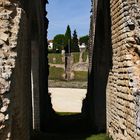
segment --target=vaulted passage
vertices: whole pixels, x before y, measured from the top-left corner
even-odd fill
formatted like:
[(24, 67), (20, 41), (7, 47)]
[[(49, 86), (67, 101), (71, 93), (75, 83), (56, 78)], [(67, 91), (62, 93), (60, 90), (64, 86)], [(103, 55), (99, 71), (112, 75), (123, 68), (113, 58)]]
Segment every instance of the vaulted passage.
[[(48, 94), (44, 92), (46, 87), (43, 88), (41, 82), (41, 86), (39, 86), (42, 92), (40, 92), (40, 120), (41, 118), (40, 125), (40, 130), (45, 133), (58, 133), (63, 135), (68, 134), (79, 134), (83, 133), (85, 134), (105, 132), (106, 130), (106, 88), (108, 76), (110, 70), (112, 65), (112, 56), (111, 35), (111, 29), (110, 8), (109, 1), (98, 1), (97, 7), (93, 7), (97, 10), (97, 14), (95, 17), (95, 23), (94, 42), (94, 46), (90, 46), (93, 48), (93, 52), (92, 52), (90, 57), (94, 57), (92, 58), (91, 67), (91, 71), (89, 72), (87, 96), (83, 103), (82, 112), (81, 114), (68, 116), (60, 116), (55, 113), (51, 107), (50, 98)], [(48, 68), (43, 69), (44, 65), (40, 62), (40, 68), (43, 66), (42, 69), (40, 69), (40, 73), (43, 77), (42, 78), (44, 79), (44, 73), (43, 71)], [(42, 61), (44, 59), (40, 57), (40, 61)], [(93, 30), (93, 26), (91, 28), (92, 32)], [(48, 98), (50, 100), (45, 100)], [(42, 52), (42, 49), (39, 50)], [(91, 38), (93, 37), (92, 35)], [(42, 54), (41, 57), (43, 56)], [(41, 103), (46, 103), (44, 104)]]
[(140, 8), (140, 0), (125, 0), (121, 1), (115, 0), (92, 0), (92, 9), (90, 29), (89, 64), (87, 97), (83, 100), (82, 113), (80, 114), (68, 116), (58, 116), (52, 108), (51, 100), (48, 91), (48, 75), (49, 75), (47, 34), (49, 21), (46, 17), (46, 6), (47, 0), (18, 0), (0, 0), (0, 83), (0, 139), (5, 140), (33, 140), (46, 139), (83, 140), (92, 133), (97, 133), (106, 132), (115, 140), (125, 139), (132, 140), (140, 140), (140, 35), (140, 18), (139, 14)]

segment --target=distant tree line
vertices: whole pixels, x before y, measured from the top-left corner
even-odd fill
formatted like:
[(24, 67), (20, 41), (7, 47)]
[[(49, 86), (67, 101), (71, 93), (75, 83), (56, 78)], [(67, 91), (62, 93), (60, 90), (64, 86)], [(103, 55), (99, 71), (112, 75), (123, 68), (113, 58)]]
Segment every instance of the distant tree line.
[(68, 24), (65, 34), (59, 34), (54, 37), (53, 42), (53, 52), (62, 52), (60, 51), (65, 50), (66, 53), (71, 52), (78, 52), (80, 51), (79, 47), (79, 43), (81, 45), (83, 42), (87, 47), (88, 45), (89, 36), (87, 35), (79, 38), (79, 41), (78, 38), (77, 32), (75, 29), (72, 35), (71, 34), (71, 30), (69, 25)]

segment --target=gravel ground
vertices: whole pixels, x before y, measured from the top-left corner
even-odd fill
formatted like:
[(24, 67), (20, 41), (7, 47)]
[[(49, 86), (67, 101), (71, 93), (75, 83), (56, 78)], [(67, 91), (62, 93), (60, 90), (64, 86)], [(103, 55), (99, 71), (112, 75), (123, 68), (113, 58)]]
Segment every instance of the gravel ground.
[(51, 93), (51, 100), (53, 105), (53, 109), (57, 112), (79, 112), (80, 114), (82, 105), (82, 101), (86, 96), (86, 91), (88, 90), (84, 89), (80, 89), (68, 88), (49, 88), (49, 92)]

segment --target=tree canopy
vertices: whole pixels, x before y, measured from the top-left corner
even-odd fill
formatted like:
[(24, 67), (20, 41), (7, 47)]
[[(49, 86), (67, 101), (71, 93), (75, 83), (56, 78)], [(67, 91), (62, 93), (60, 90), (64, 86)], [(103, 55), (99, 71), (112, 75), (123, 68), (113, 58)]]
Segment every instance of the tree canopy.
[(69, 25), (68, 24), (65, 34), (64, 47), (66, 53), (70, 53), (71, 51), (71, 44), (72, 46), (71, 37), (71, 30)]
[(66, 30), (65, 34), (59, 34), (54, 37), (53, 42), (53, 51), (56, 52), (62, 52), (60, 51), (65, 50), (66, 53), (77, 52), (81, 51), (80, 50), (79, 47), (79, 43), (80, 45), (84, 43), (87, 47), (88, 46), (89, 40), (89, 36), (87, 35), (80, 37), (78, 41), (78, 37), (76, 29), (75, 31), (74, 29), (73, 36), (71, 36), (71, 29), (69, 25), (68, 25), (66, 29)]
[(71, 51), (74, 52), (79, 52), (79, 48), (78, 41), (77, 31), (75, 29), (74, 31), (72, 40), (72, 44)]
[(89, 38), (89, 36), (88, 35), (80, 37), (79, 41), (80, 45), (83, 43), (85, 43), (86, 46), (88, 46)]
[(64, 48), (64, 41), (65, 37), (64, 34), (59, 34), (55, 36), (53, 40), (53, 49), (56, 51), (62, 52), (60, 51), (63, 50)]

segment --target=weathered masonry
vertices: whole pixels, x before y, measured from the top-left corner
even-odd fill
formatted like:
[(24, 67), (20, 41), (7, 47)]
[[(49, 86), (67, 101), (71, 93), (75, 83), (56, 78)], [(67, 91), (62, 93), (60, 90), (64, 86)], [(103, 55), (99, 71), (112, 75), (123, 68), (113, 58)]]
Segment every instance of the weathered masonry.
[[(140, 0), (92, 0), (92, 9), (90, 29), (90, 61), (88, 87), (87, 92), (87, 96), (83, 103), (82, 113), (88, 122), (93, 133), (103, 132), (106, 131), (109, 136), (115, 140), (140, 140)], [(46, 40), (48, 24), (49, 23), (46, 17), (46, 10), (45, 6), (48, 2), (46, 0), (21, 0), (0, 0), (0, 139), (5, 140), (30, 140), (34, 130), (45, 132), (50, 130), (55, 117), (55, 112), (52, 110), (50, 98), (48, 92), (48, 79), (49, 69), (47, 57), (47, 40)]]
[(122, 0), (124, 1), (111, 0), (110, 4), (112, 25), (111, 24), (112, 34), (112, 40), (111, 38), (113, 54), (112, 64), (112, 69), (110, 70), (107, 87), (107, 98), (106, 102), (107, 106), (107, 130), (110, 135), (115, 139), (126, 139), (130, 140), (133, 139), (140, 140), (140, 0)]
[(140, 0), (105, 0), (107, 1), (100, 0), (97, 1), (93, 1), (93, 9), (92, 24), (91, 28), (93, 32), (92, 33), (93, 43), (93, 55), (91, 65), (91, 70), (89, 74), (89, 81), (88, 94), (87, 98), (88, 102), (89, 115), (91, 118), (93, 125), (93, 129), (97, 131), (103, 129), (105, 125), (107, 128), (107, 134), (115, 140), (140, 140)]

